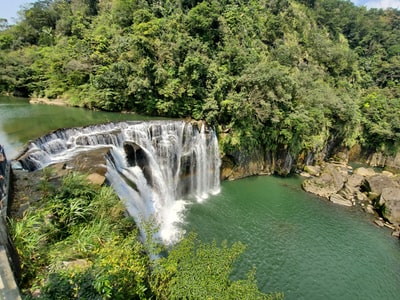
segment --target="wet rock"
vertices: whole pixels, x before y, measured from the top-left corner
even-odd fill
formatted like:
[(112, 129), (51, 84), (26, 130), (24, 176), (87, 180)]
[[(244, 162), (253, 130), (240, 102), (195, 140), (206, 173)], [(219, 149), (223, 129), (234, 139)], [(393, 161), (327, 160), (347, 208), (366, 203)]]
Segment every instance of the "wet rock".
[(81, 152), (76, 155), (69, 161), (64, 165), (65, 169), (78, 171), (84, 173), (96, 173), (101, 175), (105, 174), (107, 170), (106, 163), (106, 154), (110, 151), (110, 147), (105, 147), (101, 148), (94, 149), (89, 151)]
[(224, 155), (222, 158), (221, 173), (221, 180), (232, 180), (254, 175), (266, 174), (270, 174), (273, 170), (268, 167), (269, 165), (265, 160), (262, 149), (257, 149), (252, 151), (247, 152), (241, 152), (239, 151)]

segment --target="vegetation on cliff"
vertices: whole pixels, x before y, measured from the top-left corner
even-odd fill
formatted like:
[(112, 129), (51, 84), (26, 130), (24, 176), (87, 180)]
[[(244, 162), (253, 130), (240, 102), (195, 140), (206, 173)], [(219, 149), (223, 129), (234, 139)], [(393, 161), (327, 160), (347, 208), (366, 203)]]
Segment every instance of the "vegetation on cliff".
[(22, 10), (20, 22), (10, 27), (4, 21), (0, 35), (0, 92), (26, 96), (64, 98), (74, 105), (113, 111), (126, 110), (155, 115), (204, 119), (228, 133), (221, 141), (222, 151), (241, 148), (261, 147), (273, 152), (282, 149), (296, 155), (302, 152), (318, 151), (329, 142), (334, 145), (351, 146), (358, 142), (367, 150), (393, 152), (398, 151), (400, 144), (399, 96), (400, 92), (400, 12), (394, 9), (380, 10), (354, 6), (350, 1), (342, 0), (234, 0), (169, 0), (163, 1), (141, 0), (110, 0), (106, 1), (86, 0), (40, 0)]
[(111, 188), (98, 186), (88, 183), (85, 176), (72, 173), (65, 176), (60, 183), (54, 180), (51, 169), (45, 169), (42, 173), (40, 189), (36, 191), (38, 200), (27, 210), (21, 219), (14, 218), (11, 222), (12, 236), (21, 261), (22, 277), (20, 285), (25, 299), (208, 299), (282, 299), (281, 294), (265, 295), (258, 290), (254, 270), (246, 278), (234, 281), (229, 277), (235, 262), (244, 250), (244, 244), (238, 243), (229, 246), (225, 243), (219, 246), (214, 243), (207, 244), (200, 242), (193, 233), (169, 250), (169, 255), (161, 255), (163, 248), (153, 240), (142, 245), (136, 226), (132, 219), (127, 217), (123, 205)]

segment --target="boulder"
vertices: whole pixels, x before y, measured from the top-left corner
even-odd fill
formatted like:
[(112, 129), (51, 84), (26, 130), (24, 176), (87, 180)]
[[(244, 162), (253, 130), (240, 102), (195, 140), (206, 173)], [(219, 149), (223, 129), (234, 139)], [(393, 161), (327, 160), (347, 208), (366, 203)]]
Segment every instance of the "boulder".
[(364, 183), (363, 184), (363, 188), (369, 193), (374, 195), (378, 195), (378, 196), (382, 194), (383, 189), (388, 188), (393, 188), (400, 187), (399, 184), (388, 176), (381, 174), (376, 174), (376, 175), (369, 177), (366, 178)]
[(97, 185), (102, 185), (105, 181), (105, 176), (95, 173), (91, 173), (93, 174), (88, 175), (88, 177), (87, 177), (90, 182)]
[(316, 166), (306, 165), (304, 168), (304, 172), (305, 172), (313, 176), (319, 176), (321, 171), (321, 167), (320, 166)]
[(383, 214), (384, 217), (392, 223), (396, 224), (400, 224), (400, 187), (393, 187), (389, 188), (383, 188), (382, 193), (379, 201), (379, 205), (383, 205), (384, 209), (382, 210)]
[(305, 172), (301, 172), (299, 175), (306, 178), (310, 178), (313, 176), (309, 174), (310, 173)]
[(389, 177), (393, 177), (394, 175), (392, 172), (385, 170), (381, 172), (383, 173), (381, 174), (388, 176)]
[(334, 203), (337, 204), (347, 206), (351, 206), (353, 205), (351, 201), (338, 194), (334, 194), (330, 196), (329, 200)]
[(373, 206), (369, 204), (363, 209), (368, 213), (373, 214), (375, 214), (375, 211)]
[(369, 199), (365, 194), (360, 192), (361, 191), (356, 191), (355, 194), (355, 199), (361, 202), (364, 202), (369, 200)]
[(364, 177), (369, 177), (374, 175), (377, 173), (371, 168), (367, 168), (362, 167), (358, 168), (354, 170), (354, 174), (356, 174), (360, 175)]
[(306, 191), (328, 199), (329, 199), (331, 195), (335, 194), (342, 189), (347, 178), (343, 176), (345, 174), (340, 169), (341, 167), (336, 166), (332, 164), (327, 164), (325, 168), (321, 172), (321, 176), (305, 180), (302, 185), (303, 189)]
[(346, 183), (346, 188), (348, 189), (353, 193), (355, 193), (359, 191), (364, 179), (364, 178), (362, 175), (358, 174), (353, 174), (349, 176)]

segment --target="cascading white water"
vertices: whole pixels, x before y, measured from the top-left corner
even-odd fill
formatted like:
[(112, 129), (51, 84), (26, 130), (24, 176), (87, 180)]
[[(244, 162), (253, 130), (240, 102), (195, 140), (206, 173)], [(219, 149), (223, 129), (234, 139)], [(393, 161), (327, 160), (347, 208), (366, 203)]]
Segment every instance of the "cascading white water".
[(121, 122), (78, 128), (59, 130), (33, 141), (20, 159), (21, 165), (30, 170), (38, 169), (54, 163), (65, 161), (81, 152), (105, 146), (111, 148), (107, 157), (107, 179), (121, 198), (125, 203), (128, 211), (138, 222), (147, 221), (154, 218), (158, 224), (160, 237), (166, 243), (171, 243), (179, 239), (180, 235), (177, 225), (182, 219), (182, 212), (191, 197), (201, 201), (207, 197), (209, 193), (218, 193), (220, 181), (219, 174), (220, 163), (217, 138), (213, 130), (207, 130), (203, 124), (200, 129), (195, 125), (181, 121), (153, 121), (149, 122)]

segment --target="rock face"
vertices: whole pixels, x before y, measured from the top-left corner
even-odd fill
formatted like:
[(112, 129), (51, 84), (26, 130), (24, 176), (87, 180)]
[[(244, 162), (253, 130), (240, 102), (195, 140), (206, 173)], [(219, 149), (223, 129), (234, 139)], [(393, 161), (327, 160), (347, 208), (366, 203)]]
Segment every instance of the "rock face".
[[(400, 152), (394, 156), (388, 156), (381, 153), (375, 153), (369, 154), (364, 152), (359, 144), (349, 149), (344, 148), (337, 145), (337, 141), (331, 139), (326, 141), (326, 145), (315, 151), (301, 152), (296, 154), (292, 153), (286, 147), (277, 147), (275, 151), (267, 150), (262, 147), (257, 147), (251, 150), (244, 149), (228, 151), (222, 156), (221, 179), (231, 180), (241, 178), (248, 176), (270, 174), (287, 175), (295, 171), (302, 170), (308, 168), (305, 172), (314, 176), (319, 176), (313, 172), (318, 173), (320, 164), (329, 159), (333, 159), (346, 164), (349, 160), (362, 162), (373, 167), (384, 167), (399, 172), (400, 170)], [(365, 176), (371, 176), (376, 172), (371, 168), (359, 168), (360, 175)], [(219, 137), (222, 139), (229, 134), (229, 130), (221, 129)]]
[(222, 157), (221, 174), (221, 180), (231, 180), (245, 177), (254, 175), (265, 174), (270, 174), (271, 170), (267, 167), (263, 153), (260, 148), (260, 151), (255, 150), (251, 152), (247, 153), (239, 152), (235, 152), (231, 154), (228, 154)]
[(374, 167), (388, 167), (392, 169), (399, 170), (400, 170), (400, 153), (395, 154), (397, 155), (392, 156), (388, 156), (378, 152), (379, 153), (374, 153), (369, 156), (366, 162), (371, 166)]
[(285, 176), (295, 171), (300, 165), (302, 169), (305, 162), (312, 161), (316, 158), (310, 154), (305, 154), (301, 156), (293, 156), (287, 149), (279, 149), (275, 151), (268, 151), (260, 147), (250, 150), (233, 151), (225, 154), (222, 158), (221, 173), (221, 180), (232, 180), (254, 175), (264, 175), (275, 174)]

